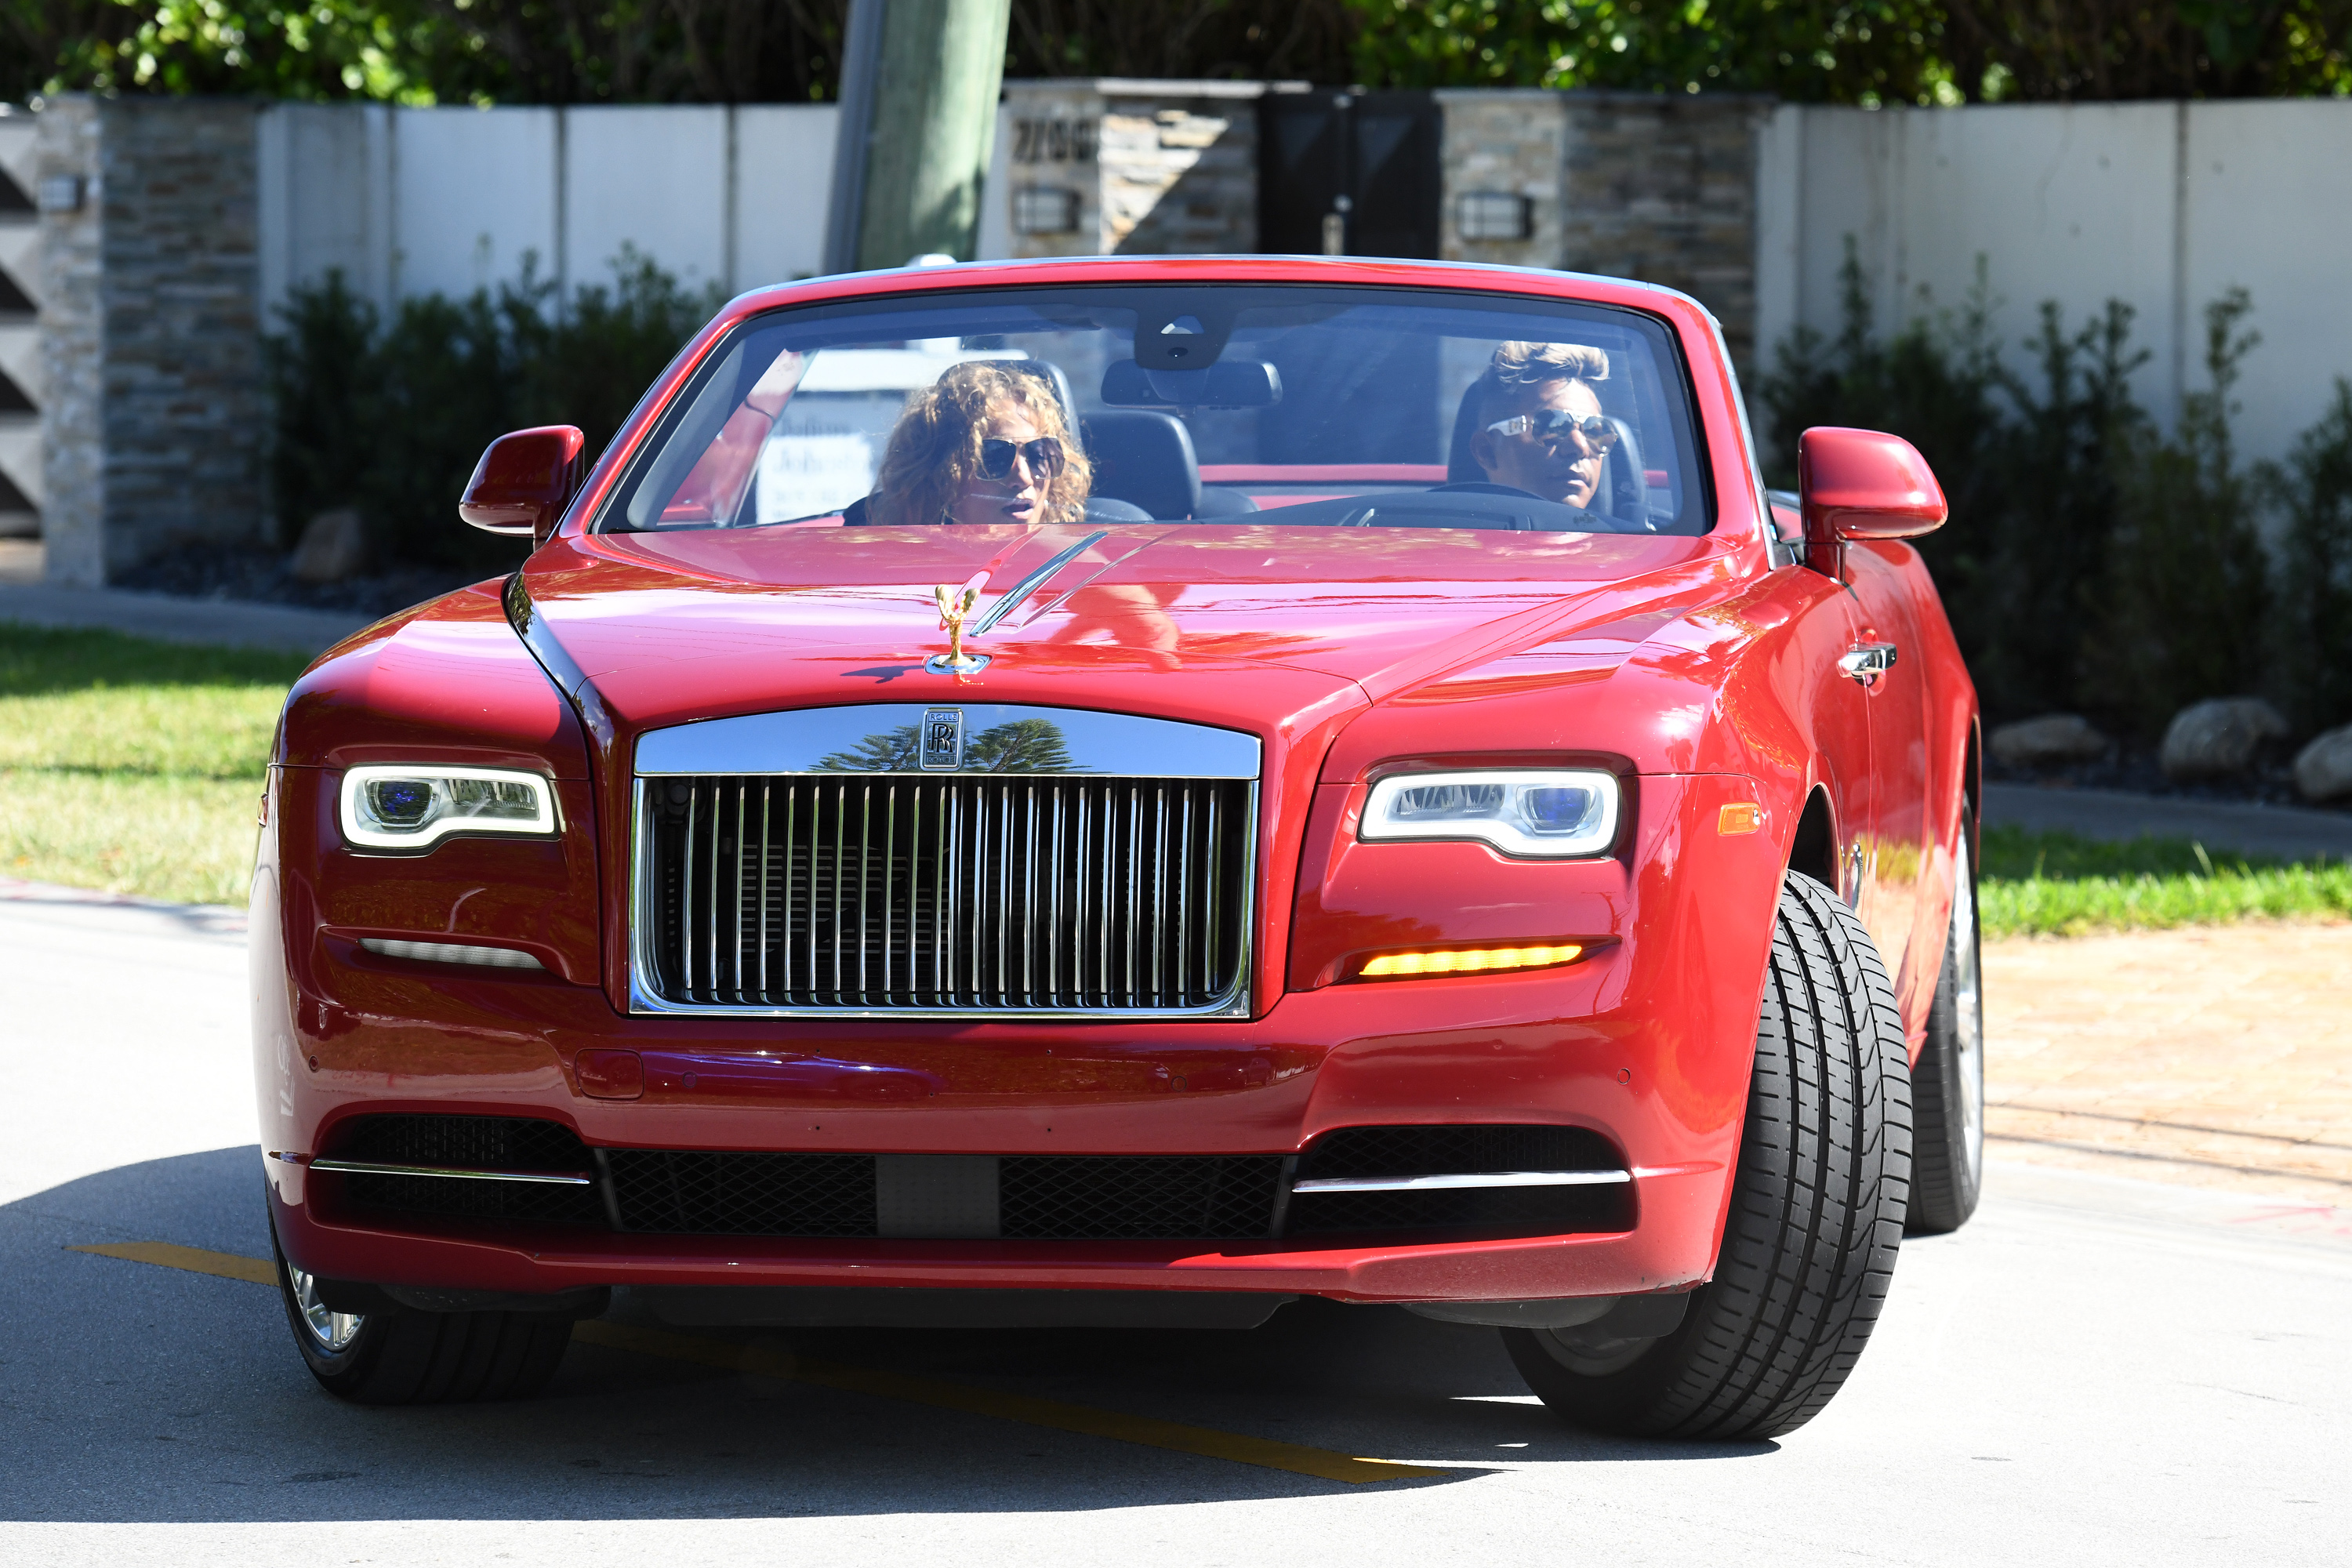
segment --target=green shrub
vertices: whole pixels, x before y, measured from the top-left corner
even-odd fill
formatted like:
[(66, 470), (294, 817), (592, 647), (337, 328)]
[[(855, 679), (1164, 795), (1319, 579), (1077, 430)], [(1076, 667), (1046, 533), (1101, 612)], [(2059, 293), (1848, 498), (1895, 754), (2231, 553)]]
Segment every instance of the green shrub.
[(2002, 452), (2010, 429), (2002, 402), (2004, 382), (1990, 322), (1998, 302), (1990, 296), (1980, 263), (1977, 285), (1958, 312), (1923, 310), (1887, 339), (1878, 333), (1865, 278), (1850, 235), (1840, 275), (1841, 326), (1833, 338), (1801, 326), (1778, 347), (1773, 369), (1759, 384), (1759, 399), (1765, 410), (1768, 479), (1779, 487), (1795, 488), (1798, 437), (1806, 427), (1827, 425), (1887, 429), (1903, 435), (1920, 449), (1946, 487), (1954, 521), (1919, 542), (1942, 593), (1960, 645), (1982, 679), (1989, 650), (1997, 644), (1995, 563), (2000, 552)]
[[(1810, 425), (1840, 424), (1893, 430), (1917, 445), (1946, 485), (1952, 521), (1919, 542), (1992, 721), (2051, 711), (2089, 711), (2122, 731), (2152, 740), (2179, 709), (2202, 698), (2253, 692), (2299, 679), (2294, 692), (2277, 691), (2310, 729), (2352, 718), (2352, 394), (2304, 438), (2286, 471), (2247, 468), (2234, 453), (2232, 389), (2258, 335), (2242, 330), (2252, 300), (2237, 289), (2207, 307), (2206, 388), (2188, 395), (2177, 428), (2166, 435), (2133, 398), (2129, 378), (2149, 357), (2131, 345), (2132, 308), (2118, 300), (2071, 332), (2055, 301), (2041, 305), (2031, 375), (2018, 375), (1998, 360), (1984, 268), (1958, 311), (1922, 310), (1889, 339), (1878, 334), (1852, 239), (1842, 273), (1843, 321), (1834, 339), (1800, 329), (1781, 343), (1758, 393), (1767, 416), (1769, 478), (1792, 485), (1798, 435)], [(2271, 659), (2272, 564), (2254, 523), (2266, 497), (2282, 498), (2290, 522), (2280, 596), (2294, 659)]]
[(2149, 430), (2148, 419), (2131, 396), (2129, 375), (2150, 357), (2128, 347), (2134, 310), (2120, 300), (2110, 300), (2104, 312), (2069, 335), (2056, 302), (2043, 301), (2032, 349), (2039, 384), (2005, 374), (2001, 382), (2017, 414), (1990, 457), (1989, 564), (1973, 584), (1979, 598), (1971, 619), (1978, 676), (1987, 704), (2004, 716), (2082, 707), (2076, 674), (2094, 601), (2116, 532), (2120, 451)]
[(2257, 501), (2252, 476), (2236, 460), (2230, 423), (2238, 406), (2231, 395), (2243, 358), (2260, 338), (2238, 328), (2252, 306), (2243, 289), (2234, 289), (2207, 307), (2205, 362), (2210, 385), (2185, 395), (2176, 431), (2162, 438), (2145, 427), (2133, 429), (2116, 447), (2116, 524), (2083, 653), (2083, 686), (2089, 701), (2145, 736), (2159, 733), (2175, 712), (2200, 699), (2253, 692), (2264, 679), (2269, 571), (2263, 547), (2253, 522)]
[(555, 284), (540, 279), (529, 256), (521, 279), (457, 300), (436, 294), (404, 299), (387, 323), (335, 273), (316, 287), (297, 289), (280, 313), (286, 328), (267, 345), (276, 415), (272, 472), (281, 541), (290, 542), (317, 511), (341, 505), (360, 510), (376, 555), (384, 561), (478, 572), (497, 571), (521, 558), (520, 543), (467, 529), (455, 517), (456, 502), (488, 442), (509, 429), (564, 422), (583, 427), (592, 460), (610, 440), (645, 390), (720, 303), (717, 289), (690, 293), (643, 256), (625, 247), (614, 262), (615, 284), (581, 287), (560, 312)]
[(2278, 623), (2281, 643), (2276, 667), (2288, 715), (2305, 731), (2317, 731), (2352, 721), (2352, 382), (2338, 376), (2328, 413), (2299, 438), (2284, 466), (2264, 471), (2264, 487), (2284, 517)]

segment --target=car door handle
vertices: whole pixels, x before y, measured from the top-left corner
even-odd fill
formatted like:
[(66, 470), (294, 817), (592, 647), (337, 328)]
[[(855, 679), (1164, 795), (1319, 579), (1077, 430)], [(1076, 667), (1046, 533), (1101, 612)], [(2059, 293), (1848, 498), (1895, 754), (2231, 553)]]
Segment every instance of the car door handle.
[(1897, 647), (1890, 643), (1859, 644), (1839, 658), (1839, 667), (1842, 673), (1868, 688), (1878, 677), (1892, 669), (1897, 659)]

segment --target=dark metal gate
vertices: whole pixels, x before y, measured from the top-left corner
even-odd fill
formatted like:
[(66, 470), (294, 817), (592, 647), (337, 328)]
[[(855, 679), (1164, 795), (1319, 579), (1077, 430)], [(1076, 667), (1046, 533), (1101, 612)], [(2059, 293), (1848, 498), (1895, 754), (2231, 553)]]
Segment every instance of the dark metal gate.
[(1439, 110), (1428, 91), (1368, 91), (1340, 88), (1271, 92), (1260, 100), (1259, 237), (1263, 252), (1435, 258), (1438, 254), (1441, 190)]

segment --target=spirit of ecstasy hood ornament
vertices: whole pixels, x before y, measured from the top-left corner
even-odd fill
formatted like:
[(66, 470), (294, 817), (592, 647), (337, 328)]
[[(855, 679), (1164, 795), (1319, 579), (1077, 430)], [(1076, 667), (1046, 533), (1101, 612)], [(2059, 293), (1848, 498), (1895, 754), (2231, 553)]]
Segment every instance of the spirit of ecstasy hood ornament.
[(925, 669), (934, 673), (968, 675), (985, 668), (992, 661), (989, 655), (965, 653), (963, 647), (965, 622), (977, 599), (977, 588), (970, 584), (957, 590), (942, 584), (934, 589), (942, 627), (949, 634), (950, 648), (946, 654), (934, 655), (925, 660)]

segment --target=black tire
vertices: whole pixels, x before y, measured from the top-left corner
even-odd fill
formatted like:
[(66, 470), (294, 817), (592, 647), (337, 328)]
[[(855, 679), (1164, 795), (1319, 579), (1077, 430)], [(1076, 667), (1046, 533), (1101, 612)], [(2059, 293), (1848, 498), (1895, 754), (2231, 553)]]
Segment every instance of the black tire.
[(272, 1237), (283, 1304), (299, 1352), (320, 1385), (343, 1400), (368, 1405), (454, 1404), (528, 1397), (543, 1390), (562, 1361), (572, 1331), (570, 1317), (507, 1312), (425, 1312), (398, 1308), (360, 1315), (329, 1313), (317, 1300), (311, 1279), (290, 1266)]
[(1655, 1340), (1606, 1338), (1606, 1328), (1502, 1331), (1511, 1357), (1533, 1390), (1554, 1411), (1577, 1425), (1613, 1434), (1748, 1441), (1783, 1435), (1813, 1417), (1840, 1388), (1864, 1349), (1891, 1283), (1908, 1197), (1911, 1128), (1910, 1085), (1903, 1028), (1885, 967), (1858, 919), (1821, 883), (1791, 871), (1783, 883), (1758, 1033), (1757, 1054), (1729, 1215), (1714, 1279), (1695, 1291), (1679, 1328)]
[(1976, 894), (1972, 819), (1964, 813), (1955, 868), (1955, 899), (1947, 947), (1927, 1023), (1927, 1040), (1914, 1074), (1916, 1108), (1915, 1165), (1906, 1231), (1916, 1235), (1949, 1233), (1966, 1223), (1978, 1206), (1981, 1185), (1985, 1114), (1979, 923)]

